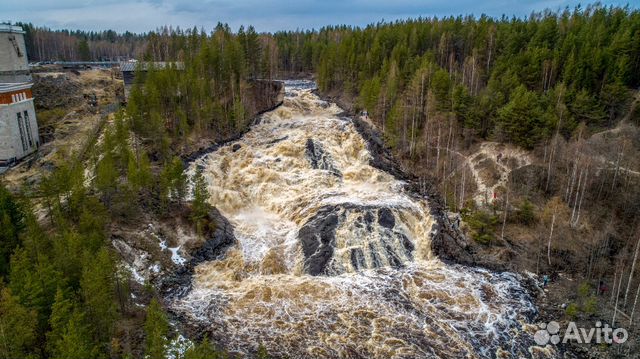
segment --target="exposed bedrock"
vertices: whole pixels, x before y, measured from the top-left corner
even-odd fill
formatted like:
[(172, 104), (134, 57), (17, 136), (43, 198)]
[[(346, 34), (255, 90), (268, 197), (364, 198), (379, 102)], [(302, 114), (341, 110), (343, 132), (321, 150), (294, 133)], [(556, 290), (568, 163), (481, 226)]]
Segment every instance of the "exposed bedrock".
[(313, 139), (309, 138), (306, 142), (305, 147), (305, 155), (309, 162), (312, 168), (326, 170), (338, 177), (342, 176), (341, 172), (334, 166), (332, 159), (329, 153), (325, 151), (321, 144)]
[[(352, 204), (325, 205), (310, 219), (303, 225), (298, 234), (305, 258), (304, 263), (306, 272), (312, 275), (333, 275), (365, 269), (387, 267), (401, 267), (406, 262), (412, 260), (415, 244), (409, 239), (400, 226), (396, 227), (396, 218), (392, 209), (384, 207), (364, 206)], [(344, 231), (355, 235), (344, 238), (336, 236), (337, 231)]]
[(165, 296), (174, 297), (180, 297), (189, 292), (191, 288), (192, 275), (196, 266), (201, 263), (222, 258), (227, 248), (236, 243), (233, 226), (216, 208), (212, 208), (209, 212), (208, 216), (209, 224), (205, 229), (205, 234), (206, 240), (203, 245), (190, 253), (191, 258), (188, 263), (181, 267), (174, 273), (163, 280), (161, 284), (161, 291)]

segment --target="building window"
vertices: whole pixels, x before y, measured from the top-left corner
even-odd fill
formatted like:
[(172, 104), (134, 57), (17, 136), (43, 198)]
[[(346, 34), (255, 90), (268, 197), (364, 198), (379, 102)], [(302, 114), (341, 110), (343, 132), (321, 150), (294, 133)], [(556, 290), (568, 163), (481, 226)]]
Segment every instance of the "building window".
[(28, 111), (25, 110), (23, 113), (24, 115), (24, 119), (26, 130), (29, 146), (30, 148), (33, 147), (33, 141), (31, 129), (31, 124)]
[(19, 129), (23, 151), (27, 152), (27, 143), (25, 137), (25, 131), (22, 117), (21, 113), (17, 113), (17, 121)]

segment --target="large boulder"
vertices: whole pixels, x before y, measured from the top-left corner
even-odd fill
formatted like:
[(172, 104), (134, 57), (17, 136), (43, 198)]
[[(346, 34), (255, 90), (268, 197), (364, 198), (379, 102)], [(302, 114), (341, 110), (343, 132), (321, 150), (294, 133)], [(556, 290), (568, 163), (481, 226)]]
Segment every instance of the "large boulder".
[(326, 152), (321, 144), (313, 139), (309, 138), (306, 142), (305, 149), (305, 155), (310, 164), (312, 168), (317, 169), (327, 170), (334, 175), (340, 177), (342, 176), (341, 172), (334, 166), (332, 159), (329, 153)]
[[(383, 266), (402, 267), (408, 261), (413, 260), (415, 245), (404, 233), (401, 226), (396, 225), (398, 219), (391, 209), (386, 207), (369, 206), (347, 203), (345, 204), (324, 206), (300, 228), (298, 237), (303, 249), (305, 271), (312, 275), (334, 275), (349, 271), (385, 267)], [(342, 238), (336, 241), (336, 233), (339, 228), (341, 232), (354, 234), (352, 238)], [(337, 252), (344, 255), (336, 255)]]
[(299, 230), (298, 237), (302, 245), (303, 252), (305, 257), (305, 268), (308, 273), (312, 275), (317, 275), (322, 274), (333, 255), (335, 244), (335, 232), (339, 222), (335, 207), (331, 206), (327, 206), (322, 208)]
[(206, 240), (201, 246), (191, 251), (190, 256), (190, 260), (171, 275), (165, 278), (160, 285), (160, 289), (165, 297), (181, 297), (185, 295), (190, 291), (192, 283), (192, 277), (196, 266), (202, 263), (222, 258), (228, 248), (236, 243), (233, 226), (216, 208), (212, 208), (209, 212), (207, 218), (209, 224), (206, 228), (205, 232)]

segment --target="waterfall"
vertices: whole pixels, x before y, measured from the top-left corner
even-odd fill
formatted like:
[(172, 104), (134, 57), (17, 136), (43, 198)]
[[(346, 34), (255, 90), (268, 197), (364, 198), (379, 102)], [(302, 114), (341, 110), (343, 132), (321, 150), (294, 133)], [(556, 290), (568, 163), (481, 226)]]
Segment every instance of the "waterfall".
[(193, 174), (198, 166), (203, 168), (212, 203), (233, 225), (237, 243), (228, 249), (224, 257), (197, 265), (189, 294), (170, 302), (171, 309), (185, 321), (205, 332), (230, 351), (249, 356), (261, 344), (273, 355), (291, 358), (468, 358), (529, 356), (532, 339), (530, 321), (536, 313), (532, 300), (515, 273), (499, 273), (442, 262), (430, 252), (435, 220), (430, 216), (429, 201), (407, 191), (405, 183), (389, 174), (371, 166), (366, 144), (349, 118), (341, 117), (342, 110), (334, 104), (323, 101), (312, 92), (313, 84), (305, 81), (287, 81), (284, 105), (263, 115), (242, 138), (194, 161), (188, 170)]

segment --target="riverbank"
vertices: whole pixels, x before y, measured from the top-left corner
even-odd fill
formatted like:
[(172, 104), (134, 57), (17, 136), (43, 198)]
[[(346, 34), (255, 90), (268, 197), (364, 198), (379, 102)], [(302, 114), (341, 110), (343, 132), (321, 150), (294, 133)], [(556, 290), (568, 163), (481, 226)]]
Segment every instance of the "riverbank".
[(235, 141), (243, 136), (250, 128), (250, 127), (260, 115), (273, 110), (282, 104), (284, 99), (284, 82), (276, 80), (271, 81), (267, 80), (254, 80), (249, 83), (250, 86), (244, 99), (248, 105), (247, 111), (249, 120), (235, 132), (220, 138), (204, 138), (188, 147), (181, 150), (180, 155), (184, 162), (190, 162), (206, 154), (214, 151), (224, 144)]
[[(614, 313), (613, 294), (606, 297), (594, 295), (597, 284), (581, 275), (582, 268), (567, 262), (561, 270), (545, 268), (547, 264), (546, 251), (541, 265), (540, 237), (544, 237), (545, 248), (549, 229), (541, 223), (536, 226), (519, 224), (521, 202), (526, 202), (536, 186), (535, 178), (546, 171), (545, 165), (539, 165), (541, 153), (516, 149), (504, 144), (487, 143), (475, 138), (477, 153), (472, 147), (462, 152), (460, 161), (472, 162), (467, 159), (475, 159), (483, 166), (476, 169), (475, 180), (494, 180), (497, 176), (506, 183), (493, 185), (494, 193), (499, 192), (504, 195), (505, 187), (513, 182), (517, 187), (509, 191), (510, 219), (502, 229), (503, 240), (498, 239), (492, 245), (480, 243), (472, 239), (472, 231), (469, 225), (463, 221), (459, 227), (464, 231), (467, 239), (463, 239), (464, 246), (454, 246), (454, 250), (440, 250), (437, 240), (433, 249), (445, 260), (487, 268), (492, 270), (517, 272), (530, 279), (523, 283), (536, 299), (536, 305), (539, 310), (538, 323), (558, 321), (564, 329), (573, 320), (586, 329), (594, 327), (596, 322), (611, 323)], [(371, 121), (363, 121), (358, 115), (354, 99), (335, 92), (326, 94), (319, 93), (324, 99), (338, 103), (348, 115), (354, 117), (354, 123), (363, 123), (372, 128), (376, 135), (364, 135), (370, 142), (390, 153), (395, 159), (392, 164), (420, 182), (430, 182), (428, 171), (420, 167), (420, 162), (405, 158), (384, 145), (383, 137)], [(601, 346), (575, 343), (557, 346), (564, 357), (607, 358), (626, 358), (637, 348), (637, 341), (629, 340), (625, 346)], [(578, 257), (583, 247), (550, 251), (549, 262), (561, 263), (569, 257)], [(629, 321), (629, 315), (618, 310), (617, 325), (628, 330), (631, 338), (637, 338), (638, 326)], [(428, 186), (436, 203), (443, 205), (442, 188)], [(496, 162), (496, 168), (506, 168), (510, 171), (499, 176), (491, 171), (491, 161)], [(492, 155), (483, 154), (484, 145), (501, 148)], [(495, 207), (483, 209), (497, 218), (502, 225), (503, 212), (498, 218)], [(543, 274), (547, 274), (552, 282), (545, 288), (541, 286)], [(506, 158), (501, 164), (499, 153), (510, 157), (513, 152), (519, 154), (519, 158)], [(469, 186), (468, 192), (473, 197), (487, 197), (485, 192), (481, 196), (473, 193), (473, 187)], [(444, 239), (444, 244), (457, 242)], [(544, 218), (537, 219), (532, 220), (542, 222)], [(442, 214), (447, 212), (441, 207)], [(457, 163), (456, 168), (463, 167)]]
[[(357, 130), (366, 142), (372, 157), (370, 164), (406, 182), (410, 191), (427, 199), (431, 205), (431, 214), (437, 220), (436, 233), (432, 241), (432, 250), (441, 260), (464, 265), (477, 266), (496, 271), (503, 271), (507, 269), (505, 263), (497, 262), (492, 258), (484, 257), (480, 254), (476, 245), (471, 241), (456, 227), (449, 217), (442, 197), (434, 184), (435, 178), (421, 178), (415, 175), (411, 168), (402, 166), (403, 162), (397, 160), (389, 147), (385, 145), (382, 134), (370, 120), (362, 117), (356, 110), (354, 106), (354, 100), (334, 93), (327, 94), (317, 90), (316, 92), (323, 100), (336, 103), (344, 111), (344, 115), (350, 118)], [(527, 285), (535, 286), (534, 282)]]
[[(310, 93), (306, 85), (291, 89), (284, 106), (270, 113), (240, 139), (191, 164), (189, 173), (202, 168), (212, 201), (233, 226), (233, 237), (237, 242), (222, 253), (216, 247), (204, 262), (193, 259), (198, 265), (188, 287), (178, 282), (167, 298), (169, 308), (189, 334), (197, 336), (205, 333), (217, 343), (251, 357), (262, 344), (273, 357), (305, 357), (330, 358), (347, 355), (354, 358), (387, 358), (391, 352), (402, 353), (405, 358), (444, 357), (451, 353), (473, 357), (483, 351), (525, 352), (533, 341), (522, 321), (529, 322), (535, 312), (528, 292), (513, 275), (433, 259), (434, 251), (431, 241), (441, 238), (449, 245), (458, 246), (453, 238), (444, 239), (448, 220), (429, 198), (428, 192), (395, 165), (392, 157), (380, 142), (374, 129), (345, 117), (339, 108)], [(457, 325), (442, 324), (442, 314), (454, 319)], [(501, 320), (485, 322), (484, 315), (497, 316)], [(325, 342), (324, 335), (339, 339), (338, 343)], [(458, 337), (460, 342), (452, 346), (446, 339)], [(516, 332), (518, 336), (507, 338), (506, 332)], [(387, 323), (378, 329), (371, 328), (377, 323)]]

